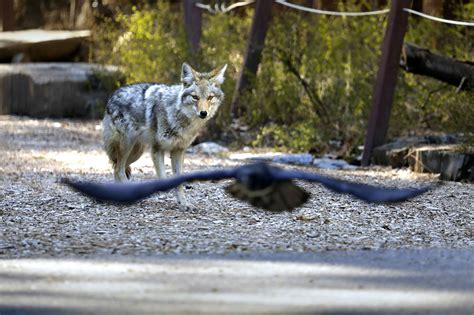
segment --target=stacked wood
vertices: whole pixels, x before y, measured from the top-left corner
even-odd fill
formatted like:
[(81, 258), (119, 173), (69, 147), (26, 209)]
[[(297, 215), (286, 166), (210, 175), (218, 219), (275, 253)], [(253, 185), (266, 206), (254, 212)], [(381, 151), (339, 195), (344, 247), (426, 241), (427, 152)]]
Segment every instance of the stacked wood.
[(436, 145), (429, 145), (410, 149), (407, 158), (411, 169), (415, 172), (423, 173), (424, 172), (440, 174), (440, 179), (445, 180), (457, 181), (463, 179), (474, 180), (474, 148), (465, 147), (458, 145), (446, 145), (442, 146)]
[(444, 135), (440, 136), (417, 136), (401, 138), (394, 141), (378, 147), (374, 149), (372, 158), (373, 164), (392, 166), (393, 168), (410, 167), (414, 172), (440, 174), (440, 179), (453, 181), (466, 180), (474, 180), (474, 147), (467, 145), (457, 144), (457, 142), (463, 142), (462, 137), (453, 135)]

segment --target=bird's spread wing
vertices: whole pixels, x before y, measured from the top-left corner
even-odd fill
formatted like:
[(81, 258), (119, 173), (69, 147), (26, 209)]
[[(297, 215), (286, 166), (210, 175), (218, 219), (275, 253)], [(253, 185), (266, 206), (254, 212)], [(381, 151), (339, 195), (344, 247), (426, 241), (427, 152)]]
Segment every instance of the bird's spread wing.
[(223, 169), (190, 173), (165, 179), (155, 180), (140, 182), (112, 183), (104, 183), (81, 181), (76, 181), (66, 178), (61, 181), (78, 191), (88, 196), (99, 200), (126, 203), (132, 203), (148, 197), (154, 193), (162, 191), (168, 191), (186, 182), (198, 180), (218, 180), (235, 177), (235, 169)]
[(236, 198), (247, 202), (256, 207), (275, 212), (290, 211), (306, 202), (310, 195), (304, 190), (289, 180), (278, 181), (265, 188), (257, 190), (252, 190), (245, 185), (237, 181), (232, 183), (225, 188), (227, 192)]
[(312, 173), (292, 170), (286, 170), (278, 168), (273, 168), (272, 172), (277, 180), (297, 179), (319, 183), (332, 190), (339, 193), (346, 193), (368, 202), (400, 202), (412, 198), (425, 192), (431, 189), (431, 187), (427, 186), (420, 188), (396, 188), (378, 187), (370, 185), (340, 180)]

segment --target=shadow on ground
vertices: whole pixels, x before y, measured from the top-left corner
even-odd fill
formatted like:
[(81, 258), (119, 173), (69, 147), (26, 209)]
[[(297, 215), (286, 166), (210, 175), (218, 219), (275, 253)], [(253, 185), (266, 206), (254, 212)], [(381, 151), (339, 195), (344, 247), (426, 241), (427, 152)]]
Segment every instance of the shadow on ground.
[(82, 259), (25, 259), (0, 261), (0, 311), (1, 315), (18, 314), (117, 314), (160, 313), (187, 314), (191, 313), (214, 314), (389, 314), (470, 314), (474, 308), (474, 280), (472, 266), (474, 262), (474, 250), (450, 250), (432, 249), (420, 250), (350, 251), (344, 252), (264, 254), (189, 256), (182, 255), (129, 258), (123, 256)]

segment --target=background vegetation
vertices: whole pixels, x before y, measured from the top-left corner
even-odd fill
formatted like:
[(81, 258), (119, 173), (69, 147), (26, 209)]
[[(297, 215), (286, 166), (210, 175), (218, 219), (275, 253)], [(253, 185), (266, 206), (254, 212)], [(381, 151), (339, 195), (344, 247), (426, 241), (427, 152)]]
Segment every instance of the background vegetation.
[[(217, 117), (214, 130), (220, 135), (234, 133), (233, 139), (241, 145), (273, 146), (292, 151), (326, 152), (334, 143), (337, 154), (346, 155), (353, 153), (357, 146), (362, 145), (371, 102), (371, 98), (387, 16), (361, 17), (331, 17), (309, 14), (279, 7), (274, 13), (254, 88), (244, 98), (247, 109), (245, 116), (239, 118), (239, 124), (247, 126), (245, 137), (232, 130), (229, 109), (236, 78), (242, 63), (253, 12), (252, 6), (217, 15), (203, 12), (203, 32), (200, 55), (191, 55), (186, 43), (181, 7), (172, 8), (170, 3), (159, 1), (157, 5), (146, 4), (123, 10), (96, 27), (92, 60), (104, 63), (113, 63), (121, 66), (129, 83), (140, 81), (154, 81), (166, 83), (178, 83), (181, 62), (189, 61), (198, 69), (205, 70), (224, 63), (230, 64), (224, 88), (227, 98)], [(456, 88), (432, 79), (406, 73), (400, 70), (389, 133), (391, 137), (423, 132), (469, 132), (474, 130), (474, 97), (466, 92), (456, 93)], [(472, 28), (445, 25), (411, 16), (406, 41), (458, 59), (474, 61), (474, 37)], [(461, 20), (470, 20), (474, 14), (474, 3), (459, 6), (454, 15)], [(339, 10), (360, 10), (364, 3), (347, 1), (339, 5)]]

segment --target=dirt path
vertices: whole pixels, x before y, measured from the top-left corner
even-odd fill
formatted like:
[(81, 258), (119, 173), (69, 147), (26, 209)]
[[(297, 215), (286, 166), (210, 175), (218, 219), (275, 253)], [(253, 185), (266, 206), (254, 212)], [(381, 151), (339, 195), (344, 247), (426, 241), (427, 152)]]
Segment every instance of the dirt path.
[[(228, 197), (223, 190), (225, 183), (192, 183), (187, 190), (188, 198), (196, 210), (185, 212), (178, 210), (172, 193), (161, 194), (132, 206), (119, 206), (97, 203), (75, 193), (57, 183), (58, 177), (67, 176), (97, 180), (111, 180), (111, 170), (101, 146), (100, 125), (98, 121), (38, 120), (0, 115), (0, 258), (68, 256), (155, 255), (167, 253), (182, 253), (193, 254), (245, 252), (308, 252), (334, 250), (396, 248), (458, 248), (473, 247), (474, 197), (474, 185), (450, 182), (412, 201), (395, 205), (369, 205), (344, 195), (336, 195), (317, 185), (304, 185), (312, 194), (311, 201), (292, 213), (273, 214), (264, 212)], [(324, 171), (312, 170), (347, 179), (393, 186), (418, 186), (432, 179), (426, 176), (416, 177), (408, 171), (394, 171), (386, 169), (347, 171)], [(186, 160), (185, 171), (236, 165), (240, 163), (229, 159), (213, 158), (192, 155)], [(133, 166), (134, 179), (152, 178), (154, 173), (151, 161), (147, 155)]]
[(172, 314), (176, 315), (195, 314), (314, 314), (337, 315), (347, 314), (424, 315), (471, 315), (474, 308), (474, 270), (474, 250), (441, 250), (437, 249), (358, 251), (334, 251), (311, 253), (249, 254), (200, 256), (192, 255), (168, 255), (160, 257), (110, 257), (106, 259), (58, 258), (51, 259), (33, 258), (0, 260), (0, 314), (5, 315), (26, 314), (30, 315), (129, 314)]

